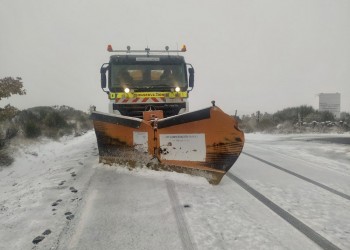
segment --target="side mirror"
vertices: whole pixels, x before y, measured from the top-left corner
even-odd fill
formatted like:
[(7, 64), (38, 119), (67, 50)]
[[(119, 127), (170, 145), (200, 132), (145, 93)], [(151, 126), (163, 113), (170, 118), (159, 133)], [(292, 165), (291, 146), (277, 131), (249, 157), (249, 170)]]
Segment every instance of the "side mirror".
[(106, 73), (109, 68), (109, 64), (107, 63), (106, 63), (102, 65), (100, 70), (101, 78), (101, 87), (102, 89), (106, 88), (107, 84), (107, 80)]
[(189, 73), (189, 87), (192, 88), (194, 87), (194, 69), (192, 68), (190, 68), (188, 69)]

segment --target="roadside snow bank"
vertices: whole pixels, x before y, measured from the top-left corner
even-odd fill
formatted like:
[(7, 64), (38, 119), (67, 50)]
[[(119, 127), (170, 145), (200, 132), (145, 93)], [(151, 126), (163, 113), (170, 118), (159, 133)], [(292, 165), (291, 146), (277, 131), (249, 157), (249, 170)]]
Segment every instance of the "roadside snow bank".
[(29, 249), (33, 247), (32, 240), (39, 235), (38, 239), (43, 237), (47, 238), (40, 244), (45, 247), (45, 242), (52, 247), (54, 241), (69, 221), (69, 215), (72, 215), (82, 196), (81, 191), (88, 179), (91, 172), (91, 165), (97, 164), (97, 151), (94, 132), (91, 131), (80, 137), (65, 137), (58, 141), (52, 141), (48, 139), (40, 139), (33, 143), (23, 140), (18, 140), (13, 143), (19, 148), (15, 152), (15, 161), (11, 166), (4, 168), (0, 171), (0, 249)]

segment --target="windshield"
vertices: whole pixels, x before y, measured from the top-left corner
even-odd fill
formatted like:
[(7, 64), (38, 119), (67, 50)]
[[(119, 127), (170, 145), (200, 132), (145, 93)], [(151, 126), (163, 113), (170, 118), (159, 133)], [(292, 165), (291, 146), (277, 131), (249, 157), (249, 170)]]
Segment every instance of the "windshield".
[(120, 65), (112, 64), (111, 69), (111, 74), (110, 89), (123, 89), (127, 87), (133, 89), (160, 89), (165, 88), (167, 90), (171, 88), (179, 87), (184, 90), (187, 89), (186, 72), (185, 73), (186, 68), (183, 64), (175, 65)]

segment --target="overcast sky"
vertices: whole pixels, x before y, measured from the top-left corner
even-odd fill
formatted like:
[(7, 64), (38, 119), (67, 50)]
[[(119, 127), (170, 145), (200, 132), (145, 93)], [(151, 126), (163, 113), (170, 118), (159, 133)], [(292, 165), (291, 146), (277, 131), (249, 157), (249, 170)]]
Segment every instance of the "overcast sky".
[(124, 49), (128, 45), (135, 49), (144, 49), (147, 45), (152, 49), (163, 49), (167, 44), (172, 48), (186, 44), (188, 50), (185, 54), (186, 60), (195, 67), (195, 87), (190, 96), (190, 109), (195, 110), (209, 106), (212, 99), (226, 112), (233, 115), (236, 109), (239, 114), (250, 114), (258, 110), (271, 113), (291, 106), (308, 105), (318, 108), (318, 93), (341, 93), (341, 110), (350, 112), (350, 0), (225, 0), (207, 1), (175, 0), (171, 1), (159, 0), (144, 1), (128, 0), (84, 0), (0, 0), (0, 79), (7, 76), (22, 77), (27, 96), (13, 97), (0, 102), (0, 106), (10, 103), (22, 109), (36, 106), (51, 105), (68, 105), (87, 112), (89, 105), (95, 105), (99, 111), (107, 111), (107, 95), (101, 91), (99, 69), (103, 63), (108, 62), (110, 54), (106, 50), (107, 44), (112, 44), (114, 49)]

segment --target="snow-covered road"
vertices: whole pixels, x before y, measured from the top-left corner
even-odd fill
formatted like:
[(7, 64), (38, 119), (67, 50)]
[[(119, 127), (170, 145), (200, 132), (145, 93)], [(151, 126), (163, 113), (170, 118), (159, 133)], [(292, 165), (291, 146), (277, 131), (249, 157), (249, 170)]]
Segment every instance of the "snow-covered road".
[[(94, 132), (90, 132), (81, 137), (68, 138), (59, 142), (42, 141), (32, 145), (21, 145), (15, 165), (0, 170), (0, 249), (321, 249), (326, 247), (307, 237), (304, 232), (289, 223), (235, 182), (231, 175), (236, 176), (288, 214), (302, 222), (323, 240), (330, 243), (333, 248), (350, 249), (350, 202), (347, 198), (350, 194), (350, 145), (330, 143), (313, 139), (328, 137), (324, 135), (273, 135), (247, 134), (244, 152), (230, 171), (230, 176), (225, 176), (219, 186), (209, 185), (204, 178), (188, 176), (183, 174), (153, 171), (145, 169), (130, 171), (124, 168), (99, 164)], [(31, 243), (38, 235), (43, 240), (37, 244)], [(349, 139), (350, 135), (340, 135)]]

